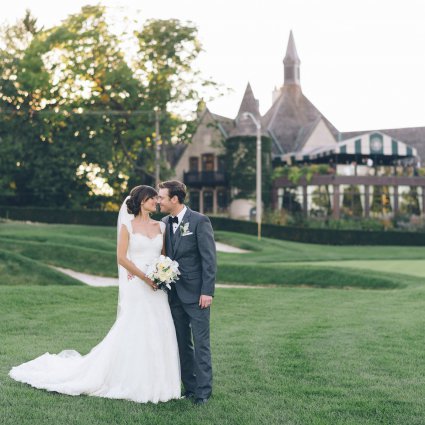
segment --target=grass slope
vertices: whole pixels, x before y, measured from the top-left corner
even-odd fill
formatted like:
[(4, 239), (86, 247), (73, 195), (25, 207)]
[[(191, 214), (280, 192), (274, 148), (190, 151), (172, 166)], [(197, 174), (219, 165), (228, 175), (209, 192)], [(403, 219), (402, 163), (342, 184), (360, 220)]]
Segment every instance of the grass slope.
[[(409, 284), (419, 285), (422, 281), (414, 277), (408, 278), (393, 272), (402, 272), (403, 264), (394, 265), (398, 262), (406, 260), (425, 260), (425, 247), (339, 247), (297, 243), (264, 238), (260, 243), (252, 236), (227, 232), (216, 232), (216, 239), (220, 241), (251, 250), (248, 254), (218, 253), (218, 277), (221, 282), (255, 284), (302, 285), (325, 287), (399, 288)], [(0, 224), (0, 248), (42, 262), (79, 271), (102, 276), (116, 276), (115, 242), (115, 228), (65, 225), (30, 224), (13, 222)], [(377, 273), (356, 270), (357, 266), (356, 261), (369, 262), (372, 258), (383, 262), (381, 267), (376, 267)], [(421, 267), (419, 262), (417, 273), (411, 274), (420, 277), (425, 274), (425, 266)], [(384, 263), (390, 259), (394, 259), (392, 270), (385, 270)], [(341, 268), (341, 261), (347, 261)]]
[(67, 285), (82, 285), (82, 283), (51, 268), (40, 263), (16, 254), (6, 251), (0, 249), (0, 285), (50, 285), (54, 284)]
[(274, 265), (264, 264), (238, 264), (226, 263), (218, 266), (218, 279), (220, 282), (239, 283), (248, 283), (254, 285), (269, 284), (291, 286), (301, 285), (302, 286), (310, 286), (320, 288), (327, 288), (331, 287), (340, 288), (361, 288), (365, 289), (402, 288), (408, 284), (415, 285), (421, 285), (423, 280), (412, 276), (407, 277), (403, 275), (369, 271), (366, 273), (360, 273), (355, 268), (341, 267), (300, 265), (272, 264)]
[(0, 249), (6, 250), (47, 264), (71, 269), (73, 270), (101, 276), (109, 276), (116, 277), (117, 273), (116, 255), (115, 250), (105, 251), (89, 248), (83, 246), (79, 247), (70, 245), (50, 243), (48, 242), (39, 242), (9, 239), (0, 237)]
[[(260, 242), (253, 236), (236, 233), (218, 231), (216, 234), (216, 240), (245, 249), (253, 251), (252, 253), (244, 254), (244, 261), (248, 262), (252, 261), (260, 263), (294, 262), (329, 261), (352, 260), (387, 260), (394, 259), (398, 260), (407, 259), (421, 259), (425, 260), (425, 247), (376, 246), (338, 246), (311, 244), (277, 240), (268, 238), (263, 238)], [(220, 260), (232, 262), (241, 258), (239, 254), (225, 254), (219, 253)]]

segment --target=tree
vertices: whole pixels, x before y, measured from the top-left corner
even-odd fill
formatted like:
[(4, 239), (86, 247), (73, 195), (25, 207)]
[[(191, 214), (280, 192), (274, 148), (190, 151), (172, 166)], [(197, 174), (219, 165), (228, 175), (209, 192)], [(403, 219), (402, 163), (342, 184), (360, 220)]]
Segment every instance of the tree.
[[(250, 198), (255, 195), (256, 181), (256, 137), (234, 137), (224, 142), (226, 152), (225, 157), (226, 169), (229, 175), (229, 181), (232, 188), (236, 190), (235, 198)], [(262, 200), (266, 206), (270, 204), (271, 170), (271, 139), (264, 137), (262, 139)]]
[[(34, 68), (39, 69), (39, 63), (28, 60), (26, 55), (30, 45), (41, 29), (37, 27), (36, 20), (28, 10), (23, 18), (14, 25), (3, 27), (1, 33), (0, 64), (0, 161), (1, 177), (0, 181), (1, 191), (5, 196), (18, 202), (31, 195), (29, 191), (23, 189), (21, 182), (28, 181), (27, 175), (28, 162), (33, 155), (26, 142), (28, 138), (32, 137), (34, 125), (29, 112), (36, 103), (42, 88), (46, 81), (44, 73), (32, 73)], [(33, 93), (28, 91), (26, 80), (31, 80), (40, 87)]]
[[(142, 92), (146, 107), (150, 110), (159, 109), (161, 118), (161, 134), (163, 141), (170, 145), (177, 142), (189, 142), (194, 130), (194, 120), (171, 112), (173, 110), (191, 104), (192, 110), (196, 106), (200, 98), (199, 90), (203, 87), (216, 85), (211, 81), (203, 79), (194, 64), (202, 49), (197, 34), (197, 27), (191, 22), (184, 23), (175, 19), (167, 20), (148, 20), (140, 30), (135, 32), (138, 43), (138, 51), (134, 61), (135, 67), (135, 73), (143, 88)], [(148, 142), (140, 152), (138, 162), (152, 174), (154, 173), (155, 144), (153, 142), (155, 131), (153, 121), (145, 136)], [(164, 162), (162, 168), (166, 168)]]
[(191, 24), (185, 25), (176, 20), (162, 21), (150, 21), (137, 33), (138, 53), (132, 62), (125, 54), (119, 37), (110, 31), (103, 6), (86, 6), (78, 13), (70, 16), (59, 25), (48, 29), (38, 28), (35, 18), (29, 13), (18, 24), (2, 29), (3, 45), (0, 51), (0, 144), (1, 188), (7, 190), (17, 203), (68, 206), (100, 206), (108, 198), (118, 203), (130, 184), (152, 183), (154, 167), (153, 151), (155, 132), (154, 107), (161, 108), (161, 133), (171, 142), (186, 140), (189, 128), (188, 122), (171, 112), (171, 108), (186, 101), (196, 99), (195, 84), (202, 83), (192, 64), (200, 51), (196, 28)]

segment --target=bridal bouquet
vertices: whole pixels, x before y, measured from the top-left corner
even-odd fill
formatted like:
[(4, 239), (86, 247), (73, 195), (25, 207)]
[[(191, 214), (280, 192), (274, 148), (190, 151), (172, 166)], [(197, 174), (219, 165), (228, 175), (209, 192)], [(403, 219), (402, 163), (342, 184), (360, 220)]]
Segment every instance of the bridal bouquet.
[(148, 277), (157, 284), (158, 288), (166, 292), (172, 289), (170, 284), (174, 282), (179, 279), (180, 272), (178, 268), (179, 265), (178, 262), (172, 260), (166, 256), (162, 255), (150, 265), (146, 273), (147, 277)]

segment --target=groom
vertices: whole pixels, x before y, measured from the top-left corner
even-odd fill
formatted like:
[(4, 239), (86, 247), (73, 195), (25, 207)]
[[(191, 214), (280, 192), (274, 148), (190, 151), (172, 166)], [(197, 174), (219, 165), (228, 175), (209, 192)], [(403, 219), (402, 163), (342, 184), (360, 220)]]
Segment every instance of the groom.
[(184, 203), (186, 195), (186, 186), (178, 181), (166, 181), (159, 184), (159, 194), (158, 198), (161, 212), (170, 214), (162, 219), (166, 226), (165, 241), (166, 255), (179, 263), (180, 279), (173, 285), (169, 295), (169, 302), (175, 326), (179, 349), (182, 379), (185, 390), (184, 395), (188, 398), (193, 398), (195, 404), (202, 404), (207, 403), (212, 391), (212, 371), (210, 345), (210, 307), (213, 299), (216, 271), (216, 251), (213, 231), (209, 218), (188, 208)]

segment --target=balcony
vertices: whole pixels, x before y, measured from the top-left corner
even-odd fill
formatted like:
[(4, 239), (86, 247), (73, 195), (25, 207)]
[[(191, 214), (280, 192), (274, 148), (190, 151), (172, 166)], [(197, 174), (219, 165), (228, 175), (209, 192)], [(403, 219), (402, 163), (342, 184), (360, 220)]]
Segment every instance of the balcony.
[(204, 171), (200, 172), (196, 171), (184, 172), (184, 184), (190, 187), (195, 187), (208, 186), (212, 187), (217, 186), (228, 186), (228, 177), (226, 172), (220, 171)]

